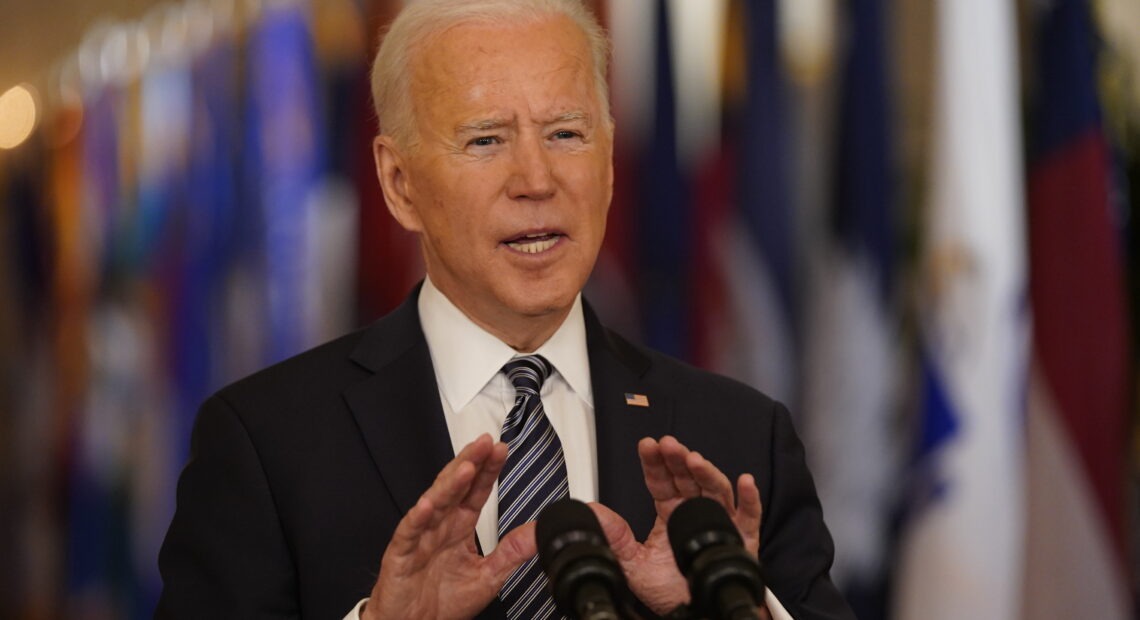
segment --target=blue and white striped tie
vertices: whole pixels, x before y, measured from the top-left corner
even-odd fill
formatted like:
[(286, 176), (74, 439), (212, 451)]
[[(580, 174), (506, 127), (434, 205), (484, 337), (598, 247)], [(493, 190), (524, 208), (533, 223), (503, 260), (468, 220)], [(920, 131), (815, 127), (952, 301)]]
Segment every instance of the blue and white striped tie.
[[(509, 444), (509, 453), (499, 477), (498, 497), (499, 507), (498, 531), (500, 538), (519, 525), (535, 519), (545, 506), (568, 495), (568, 479), (561, 442), (545, 414), (540, 397), (541, 385), (553, 370), (548, 361), (541, 356), (533, 355), (513, 359), (502, 368), (516, 389), (516, 400), (503, 425), (501, 440)], [(500, 598), (508, 609), (507, 615), (511, 620), (552, 618), (556, 613), (555, 605), (547, 587), (547, 580), (535, 557), (517, 568), (500, 590)]]

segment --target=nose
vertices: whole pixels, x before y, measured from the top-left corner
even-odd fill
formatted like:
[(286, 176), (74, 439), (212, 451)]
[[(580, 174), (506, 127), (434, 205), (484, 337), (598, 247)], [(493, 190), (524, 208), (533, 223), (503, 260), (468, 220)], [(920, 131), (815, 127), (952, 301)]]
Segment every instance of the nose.
[(555, 189), (555, 182), (550, 155), (540, 136), (526, 136), (516, 140), (513, 152), (513, 169), (507, 187), (508, 194), (512, 199), (529, 200), (544, 200), (553, 196)]

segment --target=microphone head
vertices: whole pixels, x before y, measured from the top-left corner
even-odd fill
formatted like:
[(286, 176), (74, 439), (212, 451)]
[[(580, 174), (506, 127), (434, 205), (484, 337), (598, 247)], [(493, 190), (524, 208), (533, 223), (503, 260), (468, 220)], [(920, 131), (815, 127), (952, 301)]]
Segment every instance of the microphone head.
[(763, 597), (764, 586), (758, 559), (744, 548), (742, 538), (724, 508), (714, 500), (699, 497), (687, 500), (675, 509), (668, 522), (668, 535), (677, 565), (688, 582), (692, 598), (691, 607), (698, 617), (723, 618), (741, 618), (756, 617), (753, 612)]
[(539, 563), (548, 579), (554, 599), (560, 610), (571, 617), (580, 617), (579, 608), (584, 604), (624, 605), (627, 593), (624, 575), (605, 538), (604, 533), (593, 511), (585, 503), (570, 499), (561, 499), (547, 506), (539, 514), (536, 525), (536, 535)]
[(667, 526), (668, 536), (674, 555), (682, 574), (688, 575), (694, 559), (704, 549), (718, 545), (743, 546), (743, 541), (734, 524), (723, 507), (716, 501), (703, 497), (694, 497), (685, 501), (676, 508), (670, 517)]
[(608, 545), (601, 527), (594, 512), (583, 502), (569, 498), (565, 498), (547, 505), (540, 513), (536, 522), (536, 541), (541, 565), (547, 571), (552, 560), (570, 544), (581, 543), (608, 549)]

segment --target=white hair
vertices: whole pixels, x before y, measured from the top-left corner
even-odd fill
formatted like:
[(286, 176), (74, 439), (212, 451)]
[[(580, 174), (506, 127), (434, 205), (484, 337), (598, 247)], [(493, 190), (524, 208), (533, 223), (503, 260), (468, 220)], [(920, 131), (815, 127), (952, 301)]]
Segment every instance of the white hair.
[(412, 0), (391, 23), (376, 54), (371, 73), (371, 90), (381, 133), (392, 136), (397, 143), (407, 147), (413, 145), (416, 137), (410, 89), (411, 60), (417, 48), (434, 35), (462, 23), (480, 23), (497, 24), (539, 21), (557, 17), (568, 17), (584, 34), (591, 52), (595, 85), (605, 121), (611, 123), (607, 79), (607, 65), (610, 51), (608, 38), (595, 17), (579, 0)]

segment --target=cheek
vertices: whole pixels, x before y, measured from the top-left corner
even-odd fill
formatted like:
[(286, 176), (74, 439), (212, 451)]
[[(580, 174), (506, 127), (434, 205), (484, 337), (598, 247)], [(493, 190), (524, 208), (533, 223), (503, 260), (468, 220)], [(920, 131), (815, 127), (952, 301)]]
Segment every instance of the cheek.
[(480, 204), (469, 192), (449, 197), (433, 205), (431, 236), (432, 242), (440, 254), (446, 256), (458, 269), (465, 270), (484, 264), (490, 260), (489, 253), (494, 249), (489, 226), (492, 216), (491, 212), (480, 208)]
[(581, 191), (580, 199), (590, 206), (590, 216), (593, 224), (601, 229), (604, 229), (612, 195), (612, 187), (607, 169), (599, 169), (594, 166), (583, 172), (577, 184)]

